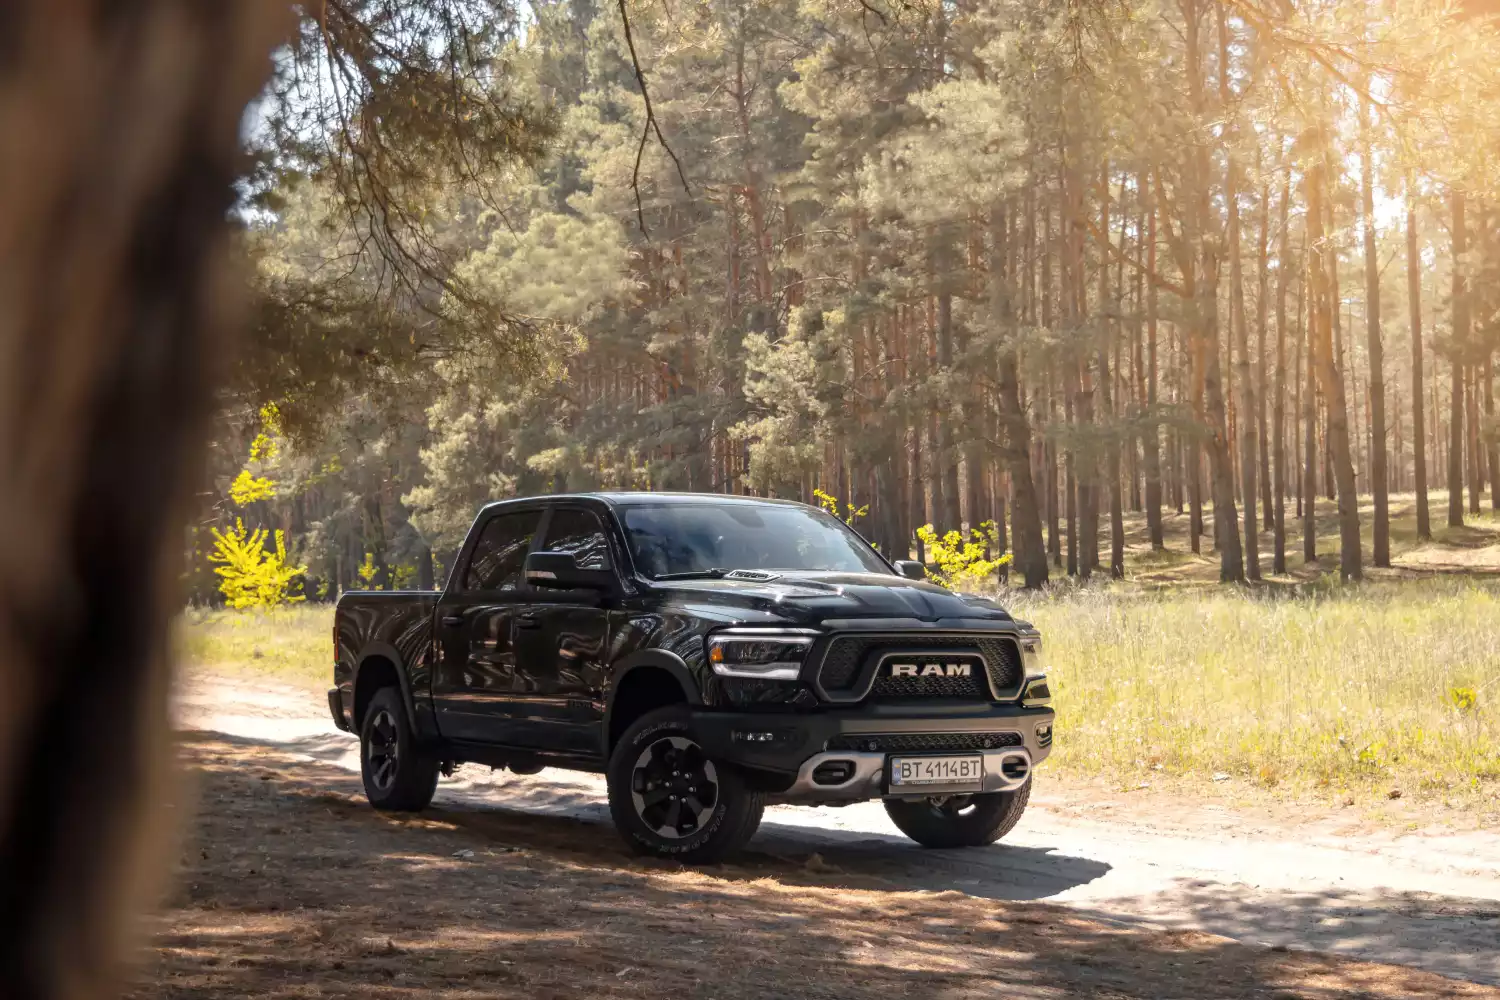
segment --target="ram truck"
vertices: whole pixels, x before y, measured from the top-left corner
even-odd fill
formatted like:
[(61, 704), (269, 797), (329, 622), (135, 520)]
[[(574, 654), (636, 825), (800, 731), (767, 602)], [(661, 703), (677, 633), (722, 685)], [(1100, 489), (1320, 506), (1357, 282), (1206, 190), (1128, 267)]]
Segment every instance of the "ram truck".
[(881, 799), (897, 828), (927, 847), (974, 847), (994, 843), (1018, 822), (1029, 798), (1033, 770), (1051, 751), (1054, 718), (1038, 632), (991, 601), (928, 583), (920, 562), (889, 561), (835, 516), (801, 504), (738, 496), (646, 493), (602, 493), (514, 499), (482, 508), (440, 592), (348, 592), (336, 606), (334, 683), (327, 696), (335, 724), (360, 738), (363, 784), (371, 805), (385, 810), (419, 810), (431, 803), (439, 777), (464, 762), (530, 774), (549, 766), (604, 774), (612, 818), (626, 842), (641, 853), (711, 863), (742, 846), (755, 831), (767, 803), (826, 805)]

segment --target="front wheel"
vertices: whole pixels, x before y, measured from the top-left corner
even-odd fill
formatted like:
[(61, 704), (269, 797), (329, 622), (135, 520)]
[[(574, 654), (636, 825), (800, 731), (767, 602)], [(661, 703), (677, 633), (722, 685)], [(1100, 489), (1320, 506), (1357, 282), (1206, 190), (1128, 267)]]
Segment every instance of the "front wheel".
[(365, 713), (360, 732), (363, 785), (368, 799), (376, 809), (394, 811), (419, 811), (427, 806), (434, 796), (441, 762), (417, 746), (415, 734), (411, 731), (398, 688), (386, 687), (376, 693)]
[(1014, 791), (916, 799), (886, 799), (884, 804), (889, 817), (906, 836), (927, 848), (949, 848), (986, 846), (999, 840), (1013, 828), (1022, 816), (1029, 799), (1032, 782), (1028, 782)]
[(710, 759), (690, 734), (687, 715), (682, 709), (669, 707), (648, 713), (628, 728), (611, 754), (606, 780), (613, 822), (630, 847), (640, 853), (692, 863), (713, 863), (738, 850), (756, 832), (763, 813), (762, 795), (749, 789), (735, 769)]

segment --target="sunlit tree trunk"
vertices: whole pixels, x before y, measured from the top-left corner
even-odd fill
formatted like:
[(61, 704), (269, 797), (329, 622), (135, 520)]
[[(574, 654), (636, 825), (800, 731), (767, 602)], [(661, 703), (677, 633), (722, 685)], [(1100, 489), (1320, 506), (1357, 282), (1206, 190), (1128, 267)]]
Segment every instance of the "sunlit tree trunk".
[[(1164, 549), (1160, 449), (1160, 431), (1157, 419), (1158, 395), (1158, 304), (1156, 282), (1146, 281), (1146, 326), (1147, 330), (1146, 389), (1146, 404), (1148, 416), (1144, 437), (1145, 502), (1149, 541), (1154, 551)], [(1146, 257), (1148, 274), (1155, 276), (1157, 267), (1156, 228), (1156, 204), (1153, 198), (1148, 211)]]
[[(1260, 580), (1258, 545), (1256, 407), (1244, 296), (1241, 224), (1236, 160), (1232, 153), (1225, 153), (1225, 199), (1227, 218), (1227, 240), (1230, 268), (1230, 352), (1234, 359), (1232, 367), (1239, 385), (1237, 424), (1243, 504), (1244, 576), (1250, 580)], [(1229, 38), (1223, 3), (1215, 4), (1219, 47), (1219, 84), (1221, 103), (1226, 109), (1232, 107), (1233, 97), (1229, 82), (1230, 68)]]
[(1456, 188), (1451, 191), (1451, 228), (1452, 283), (1451, 304), (1452, 313), (1450, 354), (1452, 373), (1450, 404), (1449, 445), (1447, 458), (1448, 482), (1448, 525), (1457, 527), (1464, 524), (1463, 497), (1464, 403), (1463, 353), (1469, 338), (1469, 307), (1464, 268), (1464, 256), (1467, 252), (1464, 193)]
[[(1114, 309), (1111, 296), (1110, 269), (1107, 263), (1101, 263), (1098, 310), (1104, 318), (1104, 329), (1098, 345), (1099, 388), (1102, 394), (1101, 418), (1116, 427), (1118, 415), (1115, 410), (1109, 356), (1112, 343), (1117, 334), (1117, 325), (1109, 318)], [(1108, 448), (1105, 463), (1110, 510), (1111, 540), (1110, 577), (1121, 580), (1124, 576), (1124, 538), (1120, 475), (1120, 452), (1122, 444), (1117, 442)], [(1107, 164), (1102, 174), (1101, 232), (1107, 235), (1110, 231), (1109, 216), (1109, 174)], [(1119, 251), (1123, 256), (1124, 250), (1123, 241)]]
[(1302, 517), (1304, 562), (1311, 563), (1318, 561), (1316, 517), (1318, 462), (1317, 435), (1319, 414), (1316, 387), (1316, 353), (1315, 346), (1320, 290), (1314, 283), (1314, 272), (1320, 249), (1313, 246), (1313, 232), (1322, 233), (1321, 216), (1315, 227), (1309, 212), (1307, 223), (1307, 242), (1303, 275), (1305, 310), (1302, 317), (1303, 344), (1299, 354), (1303, 362), (1304, 376), (1301, 381), (1303, 429)]
[(1286, 354), (1287, 296), (1291, 265), (1289, 221), (1290, 180), (1289, 173), (1283, 181), (1279, 212), (1279, 245), (1276, 296), (1276, 334), (1275, 401), (1273, 409), (1271, 450), (1274, 476), (1273, 573), (1283, 574), (1287, 573), (1286, 550), (1285, 500), (1288, 493), (1285, 427), (1286, 405)]
[[(1210, 175), (1206, 145), (1197, 142), (1191, 150), (1193, 198), (1192, 204), (1193, 232), (1197, 248), (1193, 311), (1203, 355), (1203, 379), (1207, 437), (1204, 445), (1209, 457), (1211, 492), (1220, 557), (1220, 582), (1239, 582), (1244, 580), (1244, 565), (1236, 513), (1234, 481), (1228, 436), (1227, 415), (1220, 363), (1217, 281), (1219, 264), (1216, 253), (1217, 240), (1210, 239), (1207, 231), (1211, 216)], [(1195, 0), (1185, 2), (1190, 105), (1200, 121), (1204, 120), (1199, 16)]]
[[(1313, 255), (1312, 278), (1315, 306), (1312, 340), (1315, 346), (1315, 371), (1327, 405), (1327, 450), (1331, 456), (1336, 482), (1340, 529), (1340, 574), (1344, 580), (1356, 580), (1362, 577), (1362, 552), (1344, 385), (1331, 330), (1332, 312), (1338, 307), (1333, 288), (1325, 286), (1326, 261), (1333, 251), (1326, 247)], [(1308, 172), (1308, 197), (1309, 241), (1313, 247), (1323, 246), (1323, 186), (1326, 180), (1325, 167), (1317, 162)]]
[(1421, 268), (1415, 206), (1415, 193), (1412, 188), (1412, 180), (1408, 176), (1407, 185), (1406, 241), (1410, 332), (1412, 345), (1412, 394), (1414, 477), (1417, 537), (1421, 540), (1431, 540), (1431, 533), (1426, 472), (1426, 440), (1424, 431), (1425, 409), (1424, 398), (1421, 305)]
[(1373, 168), (1368, 101), (1361, 99), (1359, 105), (1361, 148), (1361, 187), (1364, 228), (1365, 303), (1369, 373), (1369, 403), (1370, 481), (1373, 498), (1373, 531), (1372, 564), (1377, 567), (1390, 567), (1389, 512), (1386, 442), (1385, 401), (1380, 303), (1380, 279), (1374, 217)]
[(1014, 496), (1011, 511), (1015, 569), (1022, 575), (1026, 588), (1041, 588), (1048, 580), (1047, 557), (1043, 542), (1038, 500), (1031, 473), (1031, 433), (1020, 395), (1019, 375), (1014, 340), (1016, 335), (1014, 305), (1010, 280), (1004, 270), (1004, 214), (997, 207), (991, 214), (991, 306), (1002, 327), (1002, 336), (1008, 341), (1001, 344), (998, 360), (998, 406), (1003, 435), (1001, 445)]

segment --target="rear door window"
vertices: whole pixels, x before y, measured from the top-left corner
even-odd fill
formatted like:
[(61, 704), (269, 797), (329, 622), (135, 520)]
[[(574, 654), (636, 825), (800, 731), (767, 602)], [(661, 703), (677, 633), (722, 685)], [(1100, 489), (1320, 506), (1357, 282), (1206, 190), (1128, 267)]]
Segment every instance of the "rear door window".
[(540, 520), (540, 511), (498, 514), (486, 523), (475, 546), (463, 581), (465, 590), (509, 592), (519, 590), (524, 582), (524, 563)]

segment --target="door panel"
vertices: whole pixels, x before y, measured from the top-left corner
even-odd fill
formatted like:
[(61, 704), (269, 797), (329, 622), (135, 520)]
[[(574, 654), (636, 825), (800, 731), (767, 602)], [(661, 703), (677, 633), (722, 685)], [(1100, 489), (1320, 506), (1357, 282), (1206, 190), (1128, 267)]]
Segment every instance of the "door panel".
[(609, 613), (599, 605), (597, 595), (559, 595), (558, 600), (527, 606), (521, 614), (537, 624), (517, 629), (513, 711), (516, 723), (527, 735), (527, 744), (549, 749), (594, 752), (601, 748), (599, 728), (602, 724)]
[(439, 730), (445, 738), (494, 743), (512, 743), (516, 735), (510, 710), (515, 680), (517, 615), (535, 595), (524, 582), (524, 560), (534, 538), (541, 514), (539, 510), (498, 513), (485, 525), (462, 572), (454, 575), (455, 587), (439, 601), (436, 624), (439, 652), (432, 688)]
[[(528, 745), (577, 752), (601, 751), (609, 618), (606, 605), (611, 596), (597, 591), (560, 591), (538, 588), (517, 621), (514, 690), (515, 723), (524, 729)], [(572, 552), (583, 569), (608, 569), (613, 565), (602, 523), (594, 512), (580, 508), (559, 508), (552, 511), (537, 551)]]

